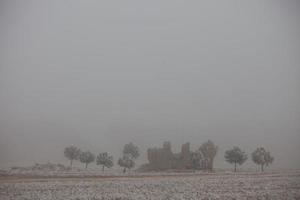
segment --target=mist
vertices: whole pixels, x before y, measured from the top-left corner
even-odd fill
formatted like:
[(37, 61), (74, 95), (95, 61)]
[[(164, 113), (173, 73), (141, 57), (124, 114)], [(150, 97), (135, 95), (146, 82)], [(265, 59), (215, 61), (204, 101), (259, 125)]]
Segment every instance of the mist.
[[(275, 159), (273, 168), (300, 169), (300, 46), (299, 1), (250, 1), (246, 2), (230, 1), (173, 1), (25, 1), (1, 1), (0, 6), (0, 166), (31, 165), (37, 162), (54, 162), (68, 164), (68, 160), (64, 158), (63, 151), (65, 147), (73, 144), (84, 150), (89, 150), (97, 154), (108, 150), (116, 159), (120, 157), (124, 144), (131, 141), (140, 147), (141, 157), (136, 161), (140, 164), (147, 162), (146, 148), (162, 146), (163, 141), (170, 141), (175, 152), (179, 151), (182, 143), (191, 142), (192, 149), (198, 148), (201, 144), (209, 139), (219, 146), (215, 167), (231, 167), (224, 159), (224, 151), (233, 146), (239, 146), (249, 154), (259, 146), (263, 146), (272, 152)], [(251, 161), (247, 161), (245, 168), (254, 166)]]

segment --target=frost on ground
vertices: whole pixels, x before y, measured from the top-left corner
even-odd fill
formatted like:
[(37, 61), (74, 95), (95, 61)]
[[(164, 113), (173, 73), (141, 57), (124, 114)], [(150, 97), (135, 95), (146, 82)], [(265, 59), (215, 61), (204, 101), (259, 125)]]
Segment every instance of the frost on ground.
[(107, 200), (142, 200), (151, 199), (155, 200), (170, 199), (174, 200), (193, 199), (229, 199), (248, 200), (267, 199), (271, 200), (276, 199), (280, 200), (291, 199), (300, 199), (300, 173), (273, 173), (271, 174), (219, 174), (186, 176), (160, 176), (139, 178), (135, 177), (118, 177), (114, 178), (94, 179), (90, 178), (86, 179), (71, 179), (38, 180), (0, 181), (0, 199), (3, 200), (48, 200), (52, 199), (71, 200)]

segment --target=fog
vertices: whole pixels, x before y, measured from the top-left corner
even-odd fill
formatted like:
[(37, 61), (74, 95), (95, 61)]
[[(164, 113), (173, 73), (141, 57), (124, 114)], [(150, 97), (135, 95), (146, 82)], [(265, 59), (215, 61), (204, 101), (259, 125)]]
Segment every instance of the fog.
[[(136, 161), (140, 164), (147, 162), (146, 151), (149, 147), (161, 146), (163, 141), (171, 141), (173, 152), (179, 151), (181, 143), (190, 142), (193, 150), (209, 139), (220, 147), (215, 163), (215, 168), (230, 167), (224, 160), (224, 150), (237, 145), (250, 154), (256, 147), (263, 146), (272, 153), (275, 159), (272, 168), (300, 168), (300, 22), (300, 3), (295, 1), (158, 1), (7, 1), (0, 2), (0, 167), (4, 167), (49, 162), (68, 164), (68, 160), (63, 157), (64, 147), (74, 144), (84, 150), (90, 150), (97, 154), (104, 151), (112, 152), (115, 160), (121, 155), (123, 145), (131, 141), (138, 145), (141, 151), (141, 157)], [(242, 167), (253, 167), (251, 158)]]

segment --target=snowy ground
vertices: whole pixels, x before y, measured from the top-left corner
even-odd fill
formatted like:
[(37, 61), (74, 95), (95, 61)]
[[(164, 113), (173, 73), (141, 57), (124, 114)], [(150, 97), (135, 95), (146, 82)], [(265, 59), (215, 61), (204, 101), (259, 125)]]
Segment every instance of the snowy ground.
[(189, 199), (242, 199), (248, 200), (267, 199), (271, 200), (276, 199), (280, 200), (291, 199), (300, 200), (300, 172), (295, 172), (285, 173), (253, 174), (215, 174), (203, 175), (199, 174), (193, 175), (179, 175), (164, 176), (126, 177), (100, 178), (66, 178), (44, 179), (22, 179), (12, 180), (0, 179), (0, 200), (35, 200), (39, 199), (44, 200), (56, 199), (69, 200), (98, 200), (102, 199), (121, 200), (137, 199), (142, 200), (151, 199), (155, 200), (168, 199), (176, 200)]

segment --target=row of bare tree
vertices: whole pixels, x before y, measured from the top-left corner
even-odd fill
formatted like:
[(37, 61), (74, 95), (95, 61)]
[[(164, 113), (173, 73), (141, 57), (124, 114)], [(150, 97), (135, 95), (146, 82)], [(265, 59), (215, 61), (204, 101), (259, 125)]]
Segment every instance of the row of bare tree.
[[(89, 151), (82, 151), (77, 147), (72, 145), (65, 148), (64, 153), (65, 157), (69, 159), (72, 168), (73, 161), (77, 160), (85, 164), (86, 169), (88, 165), (96, 160), (96, 164), (102, 166), (102, 170), (104, 171), (104, 168), (111, 168), (113, 165), (113, 157), (107, 152), (100, 153), (96, 156)], [(202, 144), (199, 149), (198, 153), (202, 155), (197, 156), (197, 152), (192, 152), (191, 160), (193, 163), (197, 163), (199, 158), (201, 157), (205, 158), (206, 162), (206, 169), (213, 170), (213, 162), (218, 150), (218, 146), (216, 146), (213, 142), (209, 140), (208, 142)], [(123, 168), (124, 174), (128, 168), (129, 170), (135, 166), (135, 160), (140, 156), (139, 149), (137, 146), (130, 142), (124, 146), (123, 151), (123, 155), (118, 161), (118, 165)], [(234, 164), (234, 171), (236, 171), (238, 165), (242, 165), (248, 158), (247, 154), (238, 147), (233, 147), (232, 149), (225, 151), (225, 160), (231, 164)], [(263, 147), (259, 147), (251, 154), (252, 160), (255, 164), (259, 165), (263, 172), (265, 167), (270, 165), (274, 160), (269, 151), (265, 150)]]
[[(236, 173), (237, 165), (241, 165), (246, 161), (248, 157), (247, 154), (238, 147), (234, 147), (231, 149), (226, 151), (224, 156), (226, 161), (232, 164), (234, 164), (234, 170)], [(255, 164), (260, 165), (261, 171), (265, 171), (264, 170), (265, 167), (270, 165), (274, 160), (275, 159), (271, 156), (270, 152), (266, 151), (263, 147), (259, 147), (251, 154), (252, 160)]]
[[(113, 165), (113, 157), (111, 154), (110, 156), (108, 152), (99, 153), (96, 158), (96, 156), (92, 153), (89, 151), (82, 151), (77, 147), (72, 145), (70, 146), (65, 148), (64, 151), (64, 156), (68, 159), (70, 160), (70, 165), (72, 168), (73, 162), (74, 161), (79, 161), (85, 165), (86, 169), (88, 165), (96, 160), (96, 164), (102, 166), (102, 170), (104, 171), (104, 168), (111, 168)], [(134, 167), (135, 165), (135, 160), (139, 155), (139, 150), (137, 146), (132, 143), (130, 143), (125, 145), (123, 151), (123, 155), (118, 161), (119, 166), (123, 167), (123, 171), (125, 174), (126, 170), (126, 169), (130, 169)]]

